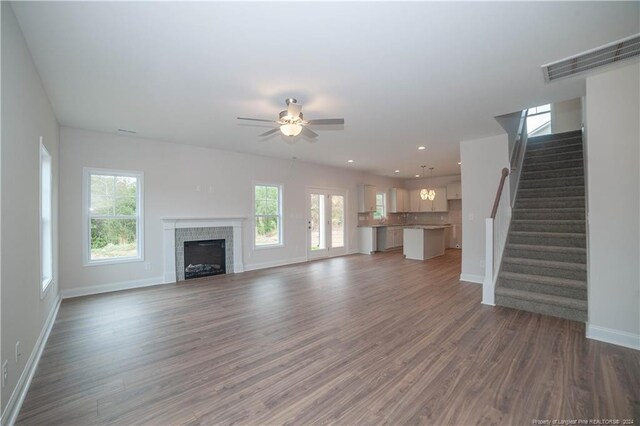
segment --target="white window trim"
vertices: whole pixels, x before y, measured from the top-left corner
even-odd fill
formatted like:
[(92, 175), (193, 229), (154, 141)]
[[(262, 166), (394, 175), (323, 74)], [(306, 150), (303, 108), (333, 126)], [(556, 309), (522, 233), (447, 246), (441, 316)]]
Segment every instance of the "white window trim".
[(387, 218), (388, 211), (387, 204), (387, 197), (385, 192), (377, 192), (376, 195), (376, 213), (378, 205), (377, 201), (377, 197), (378, 195), (382, 195), (382, 202), (383, 200), (382, 207), (382, 214), (380, 218), (375, 220), (382, 220), (386, 218)]
[[(283, 210), (284, 206), (283, 201), (283, 185), (278, 183), (261, 182), (257, 181), (252, 183), (252, 226), (252, 244), (254, 250), (266, 250), (276, 248), (281, 248), (285, 247), (284, 240), (284, 215)], [(256, 210), (255, 206), (256, 202), (256, 186), (269, 186), (278, 187), (279, 191), (279, 239), (280, 243), (274, 244), (256, 245)]]
[[(40, 263), (40, 298), (43, 299), (46, 295), (52, 286), (54, 276), (55, 276), (54, 268), (53, 235), (54, 237), (53, 224), (53, 158), (43, 142), (43, 138), (40, 136), (39, 163), (40, 168), (39, 191), (39, 215), (40, 213), (39, 224), (40, 256), (41, 256)], [(51, 276), (44, 280), (43, 279), (42, 263), (43, 247), (43, 235), (42, 212), (43, 207), (42, 203), (43, 187), (42, 183), (43, 151), (49, 158), (50, 167), (49, 168), (49, 178), (51, 195), (50, 206), (50, 228), (51, 236), (50, 241), (51, 245), (50, 249), (51, 253)]]
[[(94, 266), (136, 262), (144, 262), (144, 173), (140, 171), (132, 171), (83, 167), (83, 266)], [(136, 207), (137, 219), (137, 237), (138, 255), (133, 257), (122, 257), (110, 259), (91, 260), (90, 255), (90, 217), (89, 213), (90, 191), (90, 180), (89, 178), (91, 174), (98, 174), (134, 177), (138, 179), (137, 203)]]

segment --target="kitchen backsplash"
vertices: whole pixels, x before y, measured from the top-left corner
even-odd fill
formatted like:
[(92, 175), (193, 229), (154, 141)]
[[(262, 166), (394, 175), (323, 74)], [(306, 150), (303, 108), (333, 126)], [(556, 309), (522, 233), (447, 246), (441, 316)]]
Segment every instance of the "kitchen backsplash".
[(404, 213), (390, 213), (386, 219), (382, 221), (373, 219), (373, 213), (358, 213), (358, 226), (370, 226), (383, 224), (392, 225), (412, 225), (416, 224), (423, 225), (450, 224), (455, 226), (451, 232), (451, 242), (450, 246), (461, 246), (462, 216), (462, 199), (448, 200), (448, 205), (449, 211), (436, 213), (428, 212)]

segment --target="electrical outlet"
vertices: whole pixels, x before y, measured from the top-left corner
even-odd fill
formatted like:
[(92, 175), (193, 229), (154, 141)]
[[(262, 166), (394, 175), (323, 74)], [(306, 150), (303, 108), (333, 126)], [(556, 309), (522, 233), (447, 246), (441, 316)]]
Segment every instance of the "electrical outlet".
[(15, 347), (15, 353), (16, 363), (18, 363), (20, 362), (21, 354), (20, 341), (17, 341)]
[(2, 365), (2, 387), (5, 387), (8, 380), (8, 360), (5, 360)]
[(151, 270), (151, 262), (145, 262), (145, 270)]

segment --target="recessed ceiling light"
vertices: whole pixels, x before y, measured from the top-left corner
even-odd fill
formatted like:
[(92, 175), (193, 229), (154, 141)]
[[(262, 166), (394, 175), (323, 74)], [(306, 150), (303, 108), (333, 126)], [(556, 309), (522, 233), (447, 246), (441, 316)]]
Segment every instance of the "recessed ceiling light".
[(461, 165), (461, 161), (460, 162), (459, 160), (458, 165)]
[(427, 148), (424, 146), (420, 146), (419, 145), (418, 150), (424, 150)]
[(394, 173), (396, 173), (396, 174), (400, 172), (400, 170), (395, 170)]
[(346, 162), (350, 163), (354, 163), (354, 160), (351, 159)]
[(415, 175), (416, 179), (417, 178), (421, 176), (418, 174)]

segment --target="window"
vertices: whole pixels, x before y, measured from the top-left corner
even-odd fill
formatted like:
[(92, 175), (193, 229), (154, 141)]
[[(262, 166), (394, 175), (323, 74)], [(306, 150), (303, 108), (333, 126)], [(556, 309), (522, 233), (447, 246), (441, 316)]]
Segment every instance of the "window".
[(96, 169), (84, 169), (85, 198), (85, 227), (86, 231), (85, 242), (85, 264), (99, 264), (113, 262), (134, 261), (143, 260), (143, 202), (143, 174), (139, 172), (132, 172)]
[(527, 133), (530, 135), (534, 134), (538, 135), (542, 134), (549, 133), (550, 129), (546, 128), (550, 124), (551, 118), (551, 112), (550, 114), (551, 105), (549, 104), (544, 105), (528, 109), (527, 118)]
[(374, 219), (381, 219), (385, 217), (386, 215), (386, 194), (384, 193), (377, 193), (376, 196), (376, 210), (373, 215)]
[(41, 279), (41, 294), (45, 294), (44, 293), (53, 279), (53, 236), (52, 193), (53, 189), (52, 168), (52, 158), (43, 143), (41, 137), (40, 144), (40, 236), (41, 254), (40, 263)]
[(276, 185), (263, 185), (259, 184), (254, 186), (255, 233), (254, 236), (254, 243), (256, 247), (274, 246), (282, 244), (281, 187)]

